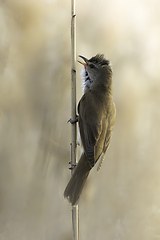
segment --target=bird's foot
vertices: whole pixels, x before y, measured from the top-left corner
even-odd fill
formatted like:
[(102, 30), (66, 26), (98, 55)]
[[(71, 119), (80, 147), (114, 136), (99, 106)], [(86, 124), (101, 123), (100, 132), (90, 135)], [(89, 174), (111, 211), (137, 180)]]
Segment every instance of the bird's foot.
[(72, 124), (76, 123), (77, 121), (78, 123), (78, 115), (76, 115), (76, 119), (74, 120), (73, 120), (70, 118), (67, 122), (67, 123), (70, 122)]
[(70, 165), (72, 165), (68, 168), (71, 170), (73, 170), (77, 165), (77, 163), (75, 163), (69, 162)]

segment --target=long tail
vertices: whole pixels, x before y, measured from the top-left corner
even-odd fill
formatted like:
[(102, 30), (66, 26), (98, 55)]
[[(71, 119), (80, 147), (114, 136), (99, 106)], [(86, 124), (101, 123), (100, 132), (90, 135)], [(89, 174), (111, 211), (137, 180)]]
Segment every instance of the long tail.
[(72, 205), (76, 205), (81, 193), (88, 176), (91, 169), (91, 168), (87, 159), (84, 153), (81, 156), (79, 161), (75, 169), (67, 186), (64, 192), (64, 197), (68, 199), (68, 200)]

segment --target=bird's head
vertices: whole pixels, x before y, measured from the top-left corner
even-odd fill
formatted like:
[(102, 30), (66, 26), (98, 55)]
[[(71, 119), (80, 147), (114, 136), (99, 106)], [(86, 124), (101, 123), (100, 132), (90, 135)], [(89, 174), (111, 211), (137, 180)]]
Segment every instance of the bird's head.
[(78, 61), (80, 63), (84, 66), (84, 69), (82, 70), (82, 74), (81, 74), (84, 81), (84, 91), (85, 91), (91, 87), (94, 83), (96, 83), (104, 81), (104, 82), (109, 78), (112, 76), (112, 71), (109, 60), (105, 59), (103, 54), (97, 54), (97, 55), (88, 60), (88, 59), (80, 55), (78, 56), (84, 60), (84, 62)]

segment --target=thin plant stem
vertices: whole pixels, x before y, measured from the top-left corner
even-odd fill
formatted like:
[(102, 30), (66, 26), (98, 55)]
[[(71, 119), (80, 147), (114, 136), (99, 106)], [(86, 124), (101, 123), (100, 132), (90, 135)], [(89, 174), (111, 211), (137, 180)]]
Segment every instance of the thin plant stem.
[[(77, 146), (76, 141), (77, 137), (77, 133), (76, 114), (76, 23), (75, 4), (75, 0), (71, 0), (71, 119), (76, 123), (72, 124), (71, 125), (71, 164), (72, 166), (76, 164), (76, 160)], [(78, 240), (79, 238), (79, 216), (78, 205), (74, 206), (72, 206), (72, 226), (73, 236), (73, 240)], [(71, 172), (72, 175), (74, 169)]]

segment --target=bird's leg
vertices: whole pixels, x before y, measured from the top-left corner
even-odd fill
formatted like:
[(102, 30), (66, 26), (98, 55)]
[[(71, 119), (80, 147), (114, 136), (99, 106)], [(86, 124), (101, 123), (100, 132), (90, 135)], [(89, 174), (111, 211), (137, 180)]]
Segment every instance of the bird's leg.
[[(76, 115), (76, 118), (77, 119), (73, 120), (70, 118), (67, 122), (67, 123), (70, 122), (72, 124), (76, 123), (77, 121), (78, 123), (78, 115)], [(74, 169), (77, 165), (77, 163), (72, 163), (72, 161), (71, 161), (68, 163), (72, 166), (69, 167), (70, 170)], [(70, 143), (70, 144), (72, 148), (72, 143)], [(76, 142), (76, 144), (77, 144), (77, 143)]]
[[(73, 170), (77, 165), (77, 163), (72, 163), (72, 161), (69, 162), (70, 165), (69, 170)], [(71, 147), (72, 149), (72, 143), (70, 143)]]
[(70, 160), (69, 164), (71, 165), (69, 168), (69, 170), (73, 170), (77, 165), (77, 163), (72, 163)]
[(67, 123), (70, 122), (72, 124), (76, 123), (77, 121), (78, 123), (78, 115), (76, 115), (76, 119), (74, 120), (73, 120), (70, 118), (67, 122)]

